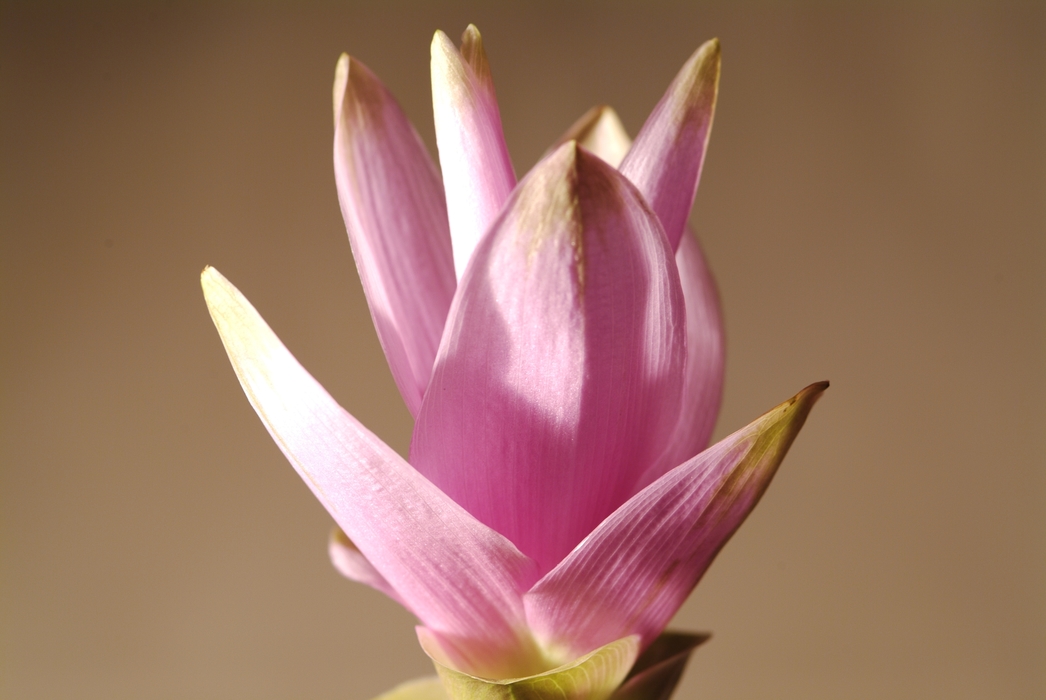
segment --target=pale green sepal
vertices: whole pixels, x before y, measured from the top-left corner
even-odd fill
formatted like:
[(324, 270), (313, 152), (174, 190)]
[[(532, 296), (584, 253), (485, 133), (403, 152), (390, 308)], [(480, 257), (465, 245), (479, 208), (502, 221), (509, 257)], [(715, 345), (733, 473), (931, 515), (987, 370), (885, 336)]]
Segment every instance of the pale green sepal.
[(637, 660), (625, 681), (612, 696), (612, 700), (669, 700), (684, 671), (693, 650), (709, 638), (709, 634), (692, 634), (677, 632), (665, 632), (659, 636)]
[(441, 681), (439, 676), (430, 676), (405, 682), (377, 697), (373, 700), (448, 700), (448, 696)]
[(602, 647), (558, 668), (529, 677), (503, 680), (487, 680), (456, 671), (433, 660), (451, 700), (607, 700), (625, 678), (638, 656), (640, 641), (639, 635), (630, 635)]

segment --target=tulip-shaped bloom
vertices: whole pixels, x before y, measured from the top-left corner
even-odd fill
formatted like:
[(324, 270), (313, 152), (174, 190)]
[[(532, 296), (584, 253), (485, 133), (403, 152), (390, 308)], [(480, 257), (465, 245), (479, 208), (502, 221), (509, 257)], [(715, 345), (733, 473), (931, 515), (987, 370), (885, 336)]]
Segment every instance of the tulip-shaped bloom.
[(504, 141), (491, 75), (479, 34), (469, 26), (459, 50), (440, 32), (432, 43), (434, 112), (442, 177), (394, 99), (366, 67), (345, 55), (338, 64), (334, 92), (336, 181), (353, 253), (392, 374), (416, 422), (408, 463), (354, 419), (302, 368), (243, 296), (212, 267), (202, 274), (205, 298), (241, 384), (275, 441), (338, 524), (329, 549), (338, 570), (389, 595), (417, 615), (419, 641), (436, 665), (440, 679), (404, 685), (389, 698), (666, 698), (698, 636), (662, 634), (664, 627), (762, 494), (825, 384), (815, 384), (707, 450), (722, 385), (722, 334), (716, 290), (695, 239), (685, 230), (713, 117), (719, 71), (719, 43), (707, 42), (684, 66), (632, 145), (609, 108), (590, 111), (518, 184)]

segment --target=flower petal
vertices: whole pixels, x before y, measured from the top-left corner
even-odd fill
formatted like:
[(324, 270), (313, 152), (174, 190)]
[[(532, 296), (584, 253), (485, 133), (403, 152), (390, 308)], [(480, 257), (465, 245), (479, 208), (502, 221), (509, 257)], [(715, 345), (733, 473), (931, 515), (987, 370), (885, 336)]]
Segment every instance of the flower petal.
[(496, 226), (481, 242), (455, 298), (429, 390), (415, 426), (410, 462), (477, 518), (508, 537), (546, 572), (633, 492), (636, 481), (662, 451), (678, 412), (685, 352), (684, 308), (677, 272), (659, 224), (632, 185), (601, 160), (569, 142), (540, 163), (516, 190)]
[(720, 68), (720, 45), (716, 38), (700, 47), (684, 65), (644, 125), (620, 167), (621, 171), (637, 186), (659, 217), (673, 249), (678, 247), (696, 192), (714, 115)]
[(456, 286), (446, 206), (439, 175), (426, 148), (394, 99), (370, 70), (357, 60), (343, 54), (338, 64), (334, 89), (335, 120), (334, 163), (339, 200), (356, 263), (378, 335), (398, 387), (411, 413), (416, 414), (429, 379), (446, 316)]
[(581, 654), (626, 634), (639, 633), (647, 644), (658, 635), (711, 563), (716, 554), (756, 505), (814, 404), (828, 384), (824, 382), (809, 387), (747, 426), (675, 469), (631, 499), (604, 522), (556, 568), (536, 584), (524, 598), (528, 622), (540, 644)]
[(710, 635), (706, 634), (699, 635), (673, 632), (665, 632), (658, 637), (639, 657), (622, 685), (613, 695), (613, 700), (668, 700), (680, 679), (691, 654), (695, 648), (709, 639)]
[[(724, 376), (724, 333), (717, 289), (697, 239), (692, 232), (682, 237), (675, 255), (686, 307), (687, 357), (681, 407), (674, 431), (661, 458), (637, 485), (637, 491), (653, 482), (667, 471), (694, 456), (708, 445), (719, 410)], [(571, 127), (561, 139), (561, 143), (575, 136), (579, 143), (612, 165), (617, 165), (629, 150), (631, 142), (615, 111), (611, 107), (602, 106), (591, 109)]]
[(554, 669), (527, 677), (503, 679), (489, 679), (456, 670), (445, 656), (437, 641), (420, 627), (418, 636), (423, 648), (433, 661), (451, 700), (606, 700), (623, 681), (639, 654), (639, 637), (634, 635), (617, 640)]
[(349, 579), (369, 586), (381, 592), (402, 605), (409, 608), (399, 596), (388, 582), (373, 566), (343, 531), (336, 526), (330, 534), (328, 542), (328, 553), (334, 567), (344, 576)]
[(491, 73), (479, 31), (470, 24), (463, 34), (460, 53), (444, 32), (437, 31), (431, 45), (431, 65), (434, 118), (441, 168), (443, 174), (453, 247), (454, 265), (457, 276), (461, 277), (478, 241), (496, 217), (517, 181), (505, 141)]
[(502, 536), (479, 523), (346, 412), (292, 356), (241, 293), (213, 268), (206, 268), (201, 281), (210, 312), (246, 395), (282, 451), (351, 541), (419, 618), (438, 631), (481, 637), (490, 647), (512, 653), (520, 639), (529, 640), (523, 623), (520, 595), (535, 578), (533, 564)]
[(684, 234), (675, 255), (686, 307), (687, 343), (687, 356), (680, 412), (672, 434), (660, 459), (644, 476), (637, 485), (637, 491), (649, 485), (669, 470), (690, 459), (708, 446), (717, 418), (721, 401), (725, 368), (725, 349), (724, 334), (718, 291), (696, 236), (689, 232)]
[(618, 167), (628, 152), (632, 143), (615, 109), (605, 105), (598, 105), (587, 112), (573, 124), (557, 142), (554, 148), (573, 140), (614, 167)]
[(430, 676), (406, 682), (399, 685), (374, 699), (375, 700), (450, 700), (439, 676)]

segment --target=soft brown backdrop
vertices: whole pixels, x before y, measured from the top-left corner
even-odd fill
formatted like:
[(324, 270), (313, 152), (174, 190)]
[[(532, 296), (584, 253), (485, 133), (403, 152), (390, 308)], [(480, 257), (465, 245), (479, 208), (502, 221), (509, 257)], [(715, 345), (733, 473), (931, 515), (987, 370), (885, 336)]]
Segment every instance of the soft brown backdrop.
[(1040, 698), (1046, 695), (1046, 16), (1043, 3), (513, 3), (346, 2), (13, 4), (0, 6), (2, 369), (0, 697), (19, 698), (366, 698), (431, 668), (416, 645), (410, 616), (380, 595), (339, 578), (325, 560), (330, 522), (271, 442), (237, 386), (197, 286), (201, 267), (214, 263), (248, 295), (294, 352), (348, 409), (402, 452), (411, 429), (374, 336), (338, 212), (331, 165), (330, 86), (338, 53), (349, 50), (382, 77), (432, 146), (427, 45), (437, 27), (457, 36), (470, 20), (484, 31), (517, 170), (523, 173), (574, 118), (599, 101), (615, 105), (633, 134), (691, 50), (716, 35), (725, 47), (720, 109), (693, 218), (721, 285), (730, 336), (722, 436), (816, 379), (833, 381), (764, 501), (681, 611), (675, 625), (716, 633), (694, 658), (679, 698)]

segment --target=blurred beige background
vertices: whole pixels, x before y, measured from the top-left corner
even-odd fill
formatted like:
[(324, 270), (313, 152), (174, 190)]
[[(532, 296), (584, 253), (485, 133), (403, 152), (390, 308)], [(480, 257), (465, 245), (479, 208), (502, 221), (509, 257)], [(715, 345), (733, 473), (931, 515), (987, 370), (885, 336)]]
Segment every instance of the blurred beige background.
[(276, 449), (241, 393), (203, 304), (197, 274), (213, 263), (247, 294), (298, 357), (351, 412), (403, 453), (412, 429), (376, 342), (340, 218), (332, 176), (330, 93), (335, 61), (343, 49), (363, 60), (385, 81), (433, 148), (427, 49), (435, 28), (457, 36), (471, 20), (484, 32), (517, 171), (524, 173), (564, 128), (594, 103), (612, 103), (634, 135), (684, 59), (704, 40), (719, 35), (725, 47), (719, 113), (693, 218), (721, 285), (729, 335), (726, 398), (716, 434), (725, 435), (814, 380), (833, 381), (763, 502), (677, 616), (676, 626), (715, 633), (694, 657), (678, 698), (1046, 698), (1046, 4), (900, 3), (346, 2), (303, 3), (4, 3), (0, 8), (0, 258), (2, 447), (0, 476), (0, 697), (16, 699), (367, 698), (431, 668), (416, 644), (410, 616), (375, 592), (339, 578), (325, 559), (328, 518)]

